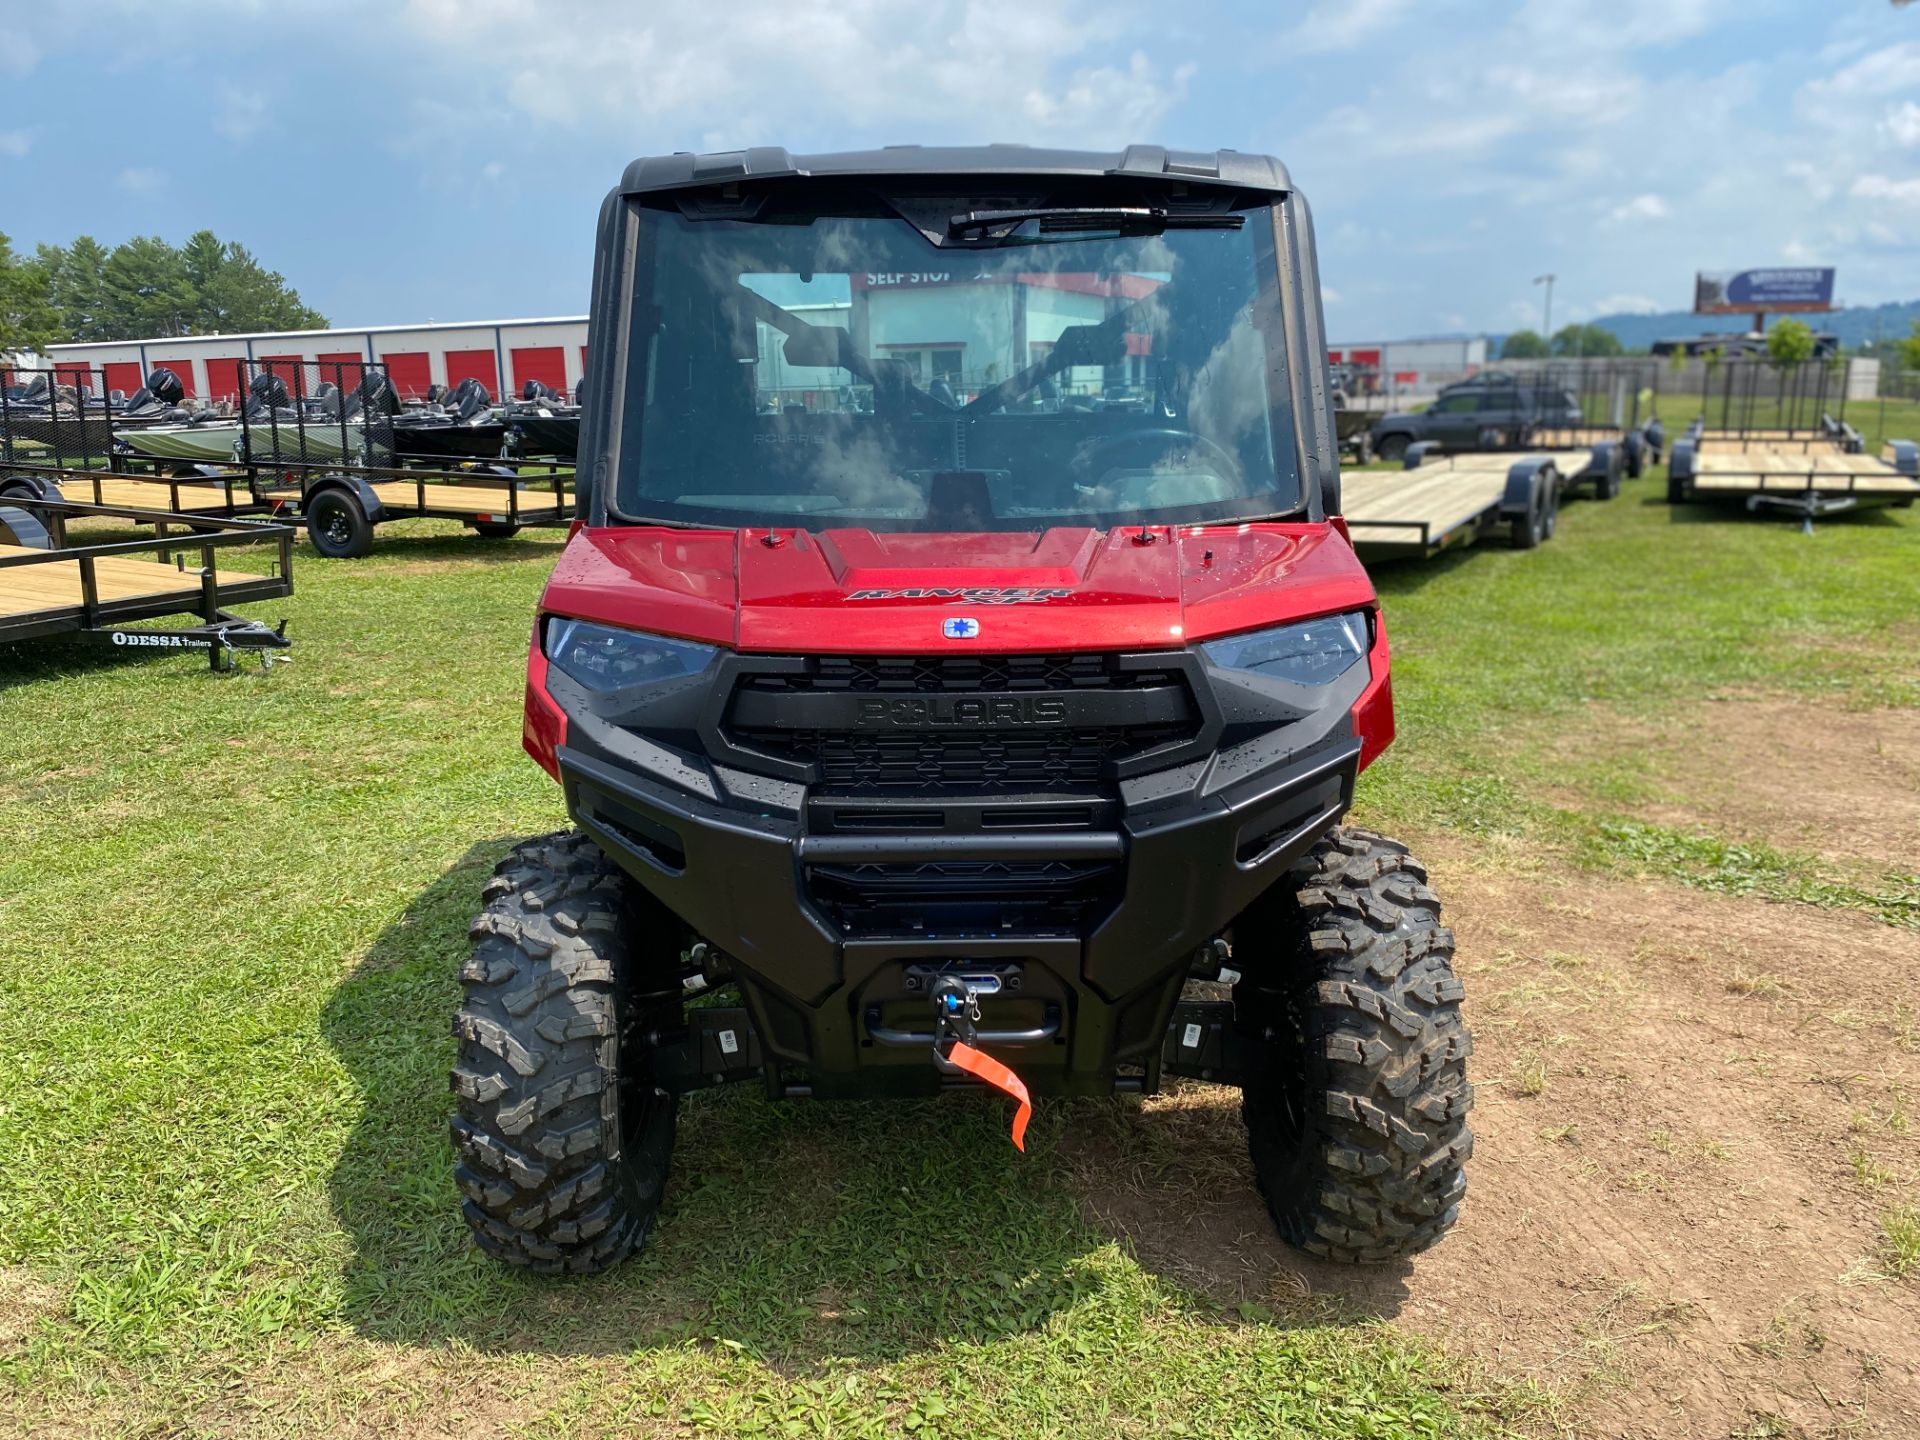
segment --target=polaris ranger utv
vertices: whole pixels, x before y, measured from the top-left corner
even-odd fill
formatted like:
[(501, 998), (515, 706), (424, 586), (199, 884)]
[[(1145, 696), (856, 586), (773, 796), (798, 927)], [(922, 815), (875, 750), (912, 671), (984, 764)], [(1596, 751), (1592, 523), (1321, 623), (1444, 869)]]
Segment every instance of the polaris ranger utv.
[(538, 607), (525, 692), (524, 747), (561, 785), (577, 829), (521, 844), (486, 885), (457, 1020), (457, 1178), (478, 1245), (507, 1262), (542, 1270), (598, 1270), (640, 1246), (661, 1203), (681, 1093), (746, 1080), (779, 1097), (918, 1096), (983, 1083), (1014, 1096), (1019, 1145), (1033, 1096), (1144, 1094), (1182, 1075), (1240, 1087), (1254, 1170), (1284, 1239), (1328, 1258), (1384, 1262), (1432, 1245), (1455, 1220), (1470, 1146), (1461, 989), (1425, 870), (1395, 841), (1342, 824), (1358, 775), (1393, 738), (1387, 640), (1375, 594), (1345, 535), (1310, 212), (1280, 164), (1265, 157), (1133, 147), (1114, 155), (999, 146), (800, 156), (778, 149), (636, 161), (599, 215), (577, 524)]

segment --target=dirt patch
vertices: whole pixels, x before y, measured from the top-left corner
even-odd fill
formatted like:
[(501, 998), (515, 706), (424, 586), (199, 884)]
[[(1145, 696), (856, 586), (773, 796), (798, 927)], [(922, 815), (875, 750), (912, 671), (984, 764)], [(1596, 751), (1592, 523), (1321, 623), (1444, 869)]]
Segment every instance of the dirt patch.
[(25, 1266), (0, 1266), (0, 1356), (12, 1353), (22, 1346), (40, 1320), (58, 1311), (64, 1303), (64, 1297), (58, 1288), (39, 1279)]
[(1660, 795), (1639, 810), (1647, 821), (1770, 844), (1777, 849), (1855, 862), (1878, 872), (1920, 869), (1920, 709), (1886, 708), (1855, 711), (1788, 698), (1736, 694), (1657, 722), (1617, 715), (1606, 727), (1580, 727), (1559, 746), (1562, 759), (1616, 760), (1645, 770)]
[[(1718, 1438), (1733, 1434), (1908, 1436), (1920, 1404), (1920, 1287), (1882, 1274), (1878, 1216), (1920, 1184), (1920, 1062), (1920, 936), (1863, 917), (1648, 885), (1530, 872), (1523, 857), (1426, 844), (1458, 940), (1475, 1036), (1476, 1148), (1461, 1225), (1439, 1248), (1395, 1271), (1365, 1272), (1323, 1265), (1277, 1244), (1249, 1179), (1233, 1093), (1199, 1086), (1148, 1103), (1140, 1140), (1090, 1131), (1074, 1155), (1090, 1213), (1134, 1243), (1146, 1264), (1228, 1300), (1283, 1306), (1303, 1293), (1386, 1317), (1468, 1353), (1497, 1377), (1537, 1380), (1560, 1396), (1559, 1423), (1581, 1436)], [(1185, 1156), (1185, 1170), (1161, 1165), (1162, 1151)]]

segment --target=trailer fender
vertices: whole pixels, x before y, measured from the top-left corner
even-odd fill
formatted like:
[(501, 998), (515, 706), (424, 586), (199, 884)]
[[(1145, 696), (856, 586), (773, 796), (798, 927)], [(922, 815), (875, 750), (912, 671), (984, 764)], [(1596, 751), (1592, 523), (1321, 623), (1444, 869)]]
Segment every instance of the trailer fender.
[(214, 480), (222, 479), (229, 473), (221, 467), (207, 463), (189, 463), (177, 465), (170, 473), (171, 478), (185, 480), (209, 479)]
[(525, 482), (520, 480), (518, 471), (510, 465), (502, 464), (486, 464), (473, 467), (473, 473), (493, 476), (514, 481), (514, 489), (526, 489)]
[(0, 544), (45, 550), (52, 548), (48, 531), (33, 514), (17, 507), (0, 505)]
[(1672, 452), (1669, 469), (1670, 479), (1677, 481), (1687, 481), (1693, 477), (1696, 441), (1691, 436), (1675, 444)]
[(1656, 418), (1651, 420), (1644, 426), (1643, 435), (1651, 463), (1657, 465), (1660, 461), (1666, 438), (1664, 424)]
[(1910, 440), (1890, 440), (1888, 446), (1892, 453), (1892, 461), (1895, 468), (1900, 474), (1920, 479), (1920, 444)]
[(20, 474), (0, 476), (0, 500), (10, 500), (18, 502), (44, 501), (59, 502), (65, 499), (58, 487), (52, 479), (40, 476)]
[(1422, 440), (1409, 445), (1404, 455), (1403, 468), (1410, 470), (1419, 467), (1430, 454), (1438, 453), (1441, 447), (1438, 441)]
[(1558, 483), (1558, 476), (1550, 459), (1539, 457), (1530, 457), (1515, 463), (1509, 470), (1505, 490), (1498, 512), (1502, 519), (1513, 519), (1530, 515), (1550, 498), (1546, 493), (1547, 488)]
[(378, 525), (385, 518), (382, 503), (372, 488), (362, 477), (338, 473), (323, 475), (306, 488), (302, 496), (303, 508), (309, 498), (325, 490), (346, 490), (358, 501), (370, 524)]

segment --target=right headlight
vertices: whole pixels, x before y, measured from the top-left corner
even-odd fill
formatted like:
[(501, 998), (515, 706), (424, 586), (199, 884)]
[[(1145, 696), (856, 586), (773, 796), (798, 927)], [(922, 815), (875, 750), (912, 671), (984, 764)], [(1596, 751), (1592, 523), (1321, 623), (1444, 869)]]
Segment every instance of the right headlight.
[(589, 690), (602, 693), (672, 680), (701, 673), (719, 654), (716, 647), (643, 632), (606, 626), (580, 620), (556, 618), (547, 623), (545, 650), (549, 663)]
[(1367, 612), (1355, 611), (1204, 642), (1200, 647), (1207, 660), (1218, 667), (1248, 671), (1270, 678), (1311, 685), (1327, 685), (1336, 680), (1366, 656), (1370, 644)]

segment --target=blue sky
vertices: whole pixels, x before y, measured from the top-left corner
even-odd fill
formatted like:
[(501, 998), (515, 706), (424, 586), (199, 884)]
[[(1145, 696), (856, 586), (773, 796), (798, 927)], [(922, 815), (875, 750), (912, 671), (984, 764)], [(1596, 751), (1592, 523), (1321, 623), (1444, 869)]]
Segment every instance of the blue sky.
[(1555, 323), (1612, 311), (1686, 308), (1694, 270), (1808, 262), (1838, 265), (1841, 300), (1861, 304), (1920, 297), (1920, 9), (1877, 0), (1191, 0), (912, 0), (645, 0), (171, 0), (11, 0), (0, 8), (0, 227), (19, 243), (156, 232), (176, 241), (202, 225), (248, 245), (339, 324), (366, 324), (568, 313), (585, 310), (594, 209), (625, 163), (642, 152), (779, 143), (798, 151), (885, 143), (1008, 140), (1271, 150), (1285, 159), (1316, 210), (1331, 333), (1339, 341), (1538, 324), (1537, 273), (1556, 272)]

